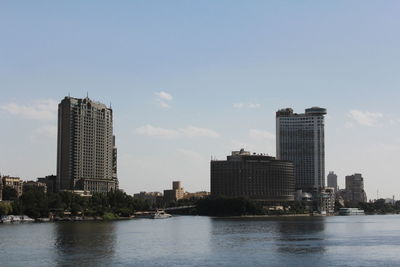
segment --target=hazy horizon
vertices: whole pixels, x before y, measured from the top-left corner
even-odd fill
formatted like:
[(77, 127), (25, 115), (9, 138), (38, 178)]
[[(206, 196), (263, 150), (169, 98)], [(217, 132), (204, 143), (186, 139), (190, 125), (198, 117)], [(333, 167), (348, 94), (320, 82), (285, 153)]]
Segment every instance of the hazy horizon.
[(400, 116), (398, 108), (400, 77), (397, 73), (400, 66), (398, 1), (273, 2), (261, 1), (121, 1), (117, 4), (105, 1), (70, 2), (36, 1), (3, 1), (0, 5), (0, 92), (0, 150), (0, 173), (30, 180), (56, 173), (57, 105), (67, 95), (80, 98), (87, 97), (112, 106), (114, 113), (114, 129), (118, 150), (118, 175), (121, 188), (131, 194), (141, 191), (159, 191), (170, 188), (173, 180), (180, 180), (187, 191), (210, 190), (209, 163), (212, 156), (222, 160), (233, 150), (243, 149), (275, 156), (275, 112), (281, 108), (292, 107), (296, 113), (303, 113), (306, 108), (317, 106), (326, 108), (326, 176), (331, 170), (338, 174), (339, 187), (344, 188), (344, 176), (356, 173), (363, 174), (368, 199), (375, 199), (379, 189), (379, 197), (400, 197), (397, 165), (400, 148)]

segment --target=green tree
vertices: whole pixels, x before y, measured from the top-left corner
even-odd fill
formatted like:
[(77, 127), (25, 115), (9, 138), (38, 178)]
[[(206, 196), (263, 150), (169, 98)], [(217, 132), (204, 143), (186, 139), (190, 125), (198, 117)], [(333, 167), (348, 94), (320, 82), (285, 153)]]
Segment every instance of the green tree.
[(7, 202), (0, 202), (0, 216), (4, 215), (8, 215), (12, 214), (12, 207), (11, 203)]
[(4, 186), (3, 189), (3, 200), (16, 200), (18, 198), (17, 193), (17, 191), (13, 188), (9, 186)]

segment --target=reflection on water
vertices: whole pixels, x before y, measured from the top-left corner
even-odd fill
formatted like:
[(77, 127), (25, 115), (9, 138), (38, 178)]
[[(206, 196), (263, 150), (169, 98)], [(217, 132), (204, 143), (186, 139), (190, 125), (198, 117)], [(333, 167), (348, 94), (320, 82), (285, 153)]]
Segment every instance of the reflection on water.
[(287, 218), (283, 218), (278, 221), (278, 232), (280, 236), (277, 240), (276, 244), (279, 252), (297, 254), (321, 253), (325, 253), (324, 239), (325, 221), (325, 217), (305, 217), (301, 220), (293, 217), (289, 217)]
[(303, 266), (307, 265), (320, 266), (398, 266), (400, 261), (400, 216), (314, 217), (288, 217), (233, 219), (220, 219), (196, 216), (175, 216), (167, 220), (138, 220), (103, 222), (69, 222), (34, 224), (0, 225), (0, 266), (8, 266), (103, 266), (267, 266)]
[(57, 251), (57, 265), (64, 266), (74, 262), (87, 266), (106, 265), (111, 262), (114, 254), (115, 238), (115, 224), (111, 222), (77, 222), (73, 223), (69, 222), (64, 222), (60, 223), (57, 223), (54, 229), (55, 243), (55, 247)]
[(215, 249), (225, 248), (230, 249), (234, 249), (238, 247), (243, 250), (250, 246), (251, 247), (255, 246), (275, 247), (278, 253), (300, 254), (325, 253), (324, 235), (325, 227), (325, 217), (306, 217), (302, 218), (294, 217), (265, 217), (263, 218), (249, 218), (227, 219), (216, 218), (212, 219), (212, 236), (215, 240), (209, 242), (215, 246)]

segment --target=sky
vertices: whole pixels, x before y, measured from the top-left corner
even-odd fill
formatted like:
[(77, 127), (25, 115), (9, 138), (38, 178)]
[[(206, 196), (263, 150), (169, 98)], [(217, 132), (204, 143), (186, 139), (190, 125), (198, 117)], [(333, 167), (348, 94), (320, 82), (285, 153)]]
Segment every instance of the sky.
[(210, 1), (13, 1), (0, 1), (0, 171), (2, 175), (20, 176), (24, 181), (56, 173), (57, 105), (65, 96), (84, 97), (88, 94), (91, 99), (112, 105), (114, 112), (114, 132), (117, 138), (120, 187), (130, 194), (142, 191), (161, 191), (172, 187), (172, 180), (180, 180), (187, 191), (210, 190), (210, 158), (224, 159), (233, 150), (244, 149), (275, 156), (275, 113), (279, 108), (291, 107), (299, 113), (312, 106), (327, 107), (326, 128), (326, 173), (333, 171), (338, 174), (339, 187), (343, 188), (346, 174), (363, 173), (368, 198), (400, 196), (399, 162), (400, 142), (400, 114), (399, 110), (400, 88), (400, 34), (400, 1), (240, 1), (230, 0)]

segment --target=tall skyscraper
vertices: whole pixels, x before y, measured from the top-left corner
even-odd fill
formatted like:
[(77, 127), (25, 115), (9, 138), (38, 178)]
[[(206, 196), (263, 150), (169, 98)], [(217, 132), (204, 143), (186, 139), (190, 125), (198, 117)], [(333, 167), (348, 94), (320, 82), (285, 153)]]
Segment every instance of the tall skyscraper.
[(364, 179), (361, 174), (357, 174), (350, 175), (345, 177), (346, 188), (345, 192), (346, 192), (345, 200), (353, 204), (357, 204), (360, 202), (367, 202), (367, 198), (366, 193), (364, 190)]
[(315, 192), (320, 188), (325, 186), (325, 157), (324, 134), (324, 117), (327, 113), (326, 109), (317, 107), (308, 108), (303, 114), (295, 114), (291, 108), (281, 109), (276, 114), (276, 138), (277, 158), (280, 160), (288, 160), (294, 163), (295, 169), (296, 189), (308, 192)]
[(58, 146), (57, 169), (57, 190), (83, 190), (93, 192), (109, 192), (107, 191), (118, 189), (118, 182), (116, 174), (116, 156), (115, 139), (113, 136), (113, 114), (112, 109), (103, 104), (93, 101), (88, 98), (81, 99), (69, 97), (65, 97), (59, 105), (58, 114)]
[(327, 181), (328, 187), (334, 188), (335, 192), (339, 191), (338, 190), (337, 179), (337, 175), (332, 171), (330, 172), (329, 173), (327, 177)]

